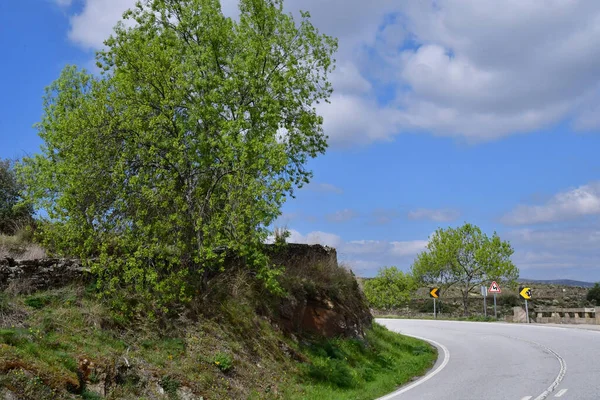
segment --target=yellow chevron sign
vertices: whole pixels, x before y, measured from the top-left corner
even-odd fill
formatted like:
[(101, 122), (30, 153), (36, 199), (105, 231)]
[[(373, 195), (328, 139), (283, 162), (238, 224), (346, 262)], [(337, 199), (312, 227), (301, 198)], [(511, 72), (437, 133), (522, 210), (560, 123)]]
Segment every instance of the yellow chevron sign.
[(532, 296), (531, 293), (531, 288), (527, 287), (523, 287), (519, 288), (519, 294), (522, 298), (526, 300), (530, 300)]
[(429, 293), (431, 298), (439, 298), (439, 288), (431, 288)]

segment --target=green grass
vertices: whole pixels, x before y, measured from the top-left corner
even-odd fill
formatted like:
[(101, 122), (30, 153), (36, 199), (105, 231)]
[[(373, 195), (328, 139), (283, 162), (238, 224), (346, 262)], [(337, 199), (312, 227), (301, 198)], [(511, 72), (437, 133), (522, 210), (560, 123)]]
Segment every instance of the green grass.
[[(213, 317), (203, 317), (196, 321), (184, 321), (168, 332), (156, 325), (139, 323), (128, 328), (84, 287), (70, 287), (30, 295), (0, 296), (0, 305), (5, 313), (14, 313), (15, 325), (0, 326), (0, 388), (8, 388), (23, 399), (96, 399), (100, 397), (87, 387), (98, 383), (106, 373), (120, 373), (112, 392), (112, 398), (153, 398), (159, 395), (147, 391), (160, 387), (170, 398), (177, 399), (177, 391), (185, 387), (206, 398), (261, 399), (371, 399), (392, 391), (432, 366), (436, 358), (436, 350), (422, 341), (395, 334), (376, 324), (366, 334), (365, 340), (351, 339), (312, 340), (306, 338), (298, 342), (276, 330), (266, 319), (258, 316), (249, 304), (231, 299), (220, 304)], [(94, 366), (87, 378), (82, 378), (81, 362), (85, 359), (93, 362)], [(119, 372), (114, 367), (124, 363), (125, 358), (133, 367)]]
[(317, 399), (321, 400), (334, 399), (372, 399), (393, 391), (413, 378), (424, 374), (434, 364), (437, 357), (437, 350), (425, 342), (416, 339), (399, 335), (375, 323), (373, 327), (368, 333), (364, 342), (356, 339), (330, 340), (315, 344), (307, 348), (306, 353), (313, 364), (304, 366), (303, 371), (304, 380), (295, 388), (286, 393), (285, 398), (294, 399)]

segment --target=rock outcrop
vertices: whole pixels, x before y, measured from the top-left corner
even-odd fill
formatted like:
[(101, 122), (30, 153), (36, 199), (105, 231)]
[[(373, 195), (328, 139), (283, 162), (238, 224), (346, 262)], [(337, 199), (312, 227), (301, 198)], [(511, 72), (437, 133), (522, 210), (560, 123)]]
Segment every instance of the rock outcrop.
[(272, 247), (270, 257), (272, 263), (285, 267), (284, 285), (289, 292), (288, 296), (280, 301), (277, 318), (277, 322), (287, 331), (296, 334), (313, 334), (326, 337), (342, 336), (347, 337), (363, 337), (366, 328), (370, 327), (373, 319), (364, 296), (352, 272), (338, 265), (336, 249), (317, 245), (289, 244), (280, 248)]

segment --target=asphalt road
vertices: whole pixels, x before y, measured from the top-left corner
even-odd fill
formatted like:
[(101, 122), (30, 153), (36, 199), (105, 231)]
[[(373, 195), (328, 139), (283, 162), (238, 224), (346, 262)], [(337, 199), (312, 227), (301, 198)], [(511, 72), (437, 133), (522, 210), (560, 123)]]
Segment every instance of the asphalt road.
[(600, 331), (520, 324), (420, 320), (378, 319), (377, 322), (396, 332), (428, 340), (438, 348), (439, 357), (435, 366), (426, 376), (381, 399), (382, 400), (541, 400), (545, 399), (576, 400), (600, 400)]

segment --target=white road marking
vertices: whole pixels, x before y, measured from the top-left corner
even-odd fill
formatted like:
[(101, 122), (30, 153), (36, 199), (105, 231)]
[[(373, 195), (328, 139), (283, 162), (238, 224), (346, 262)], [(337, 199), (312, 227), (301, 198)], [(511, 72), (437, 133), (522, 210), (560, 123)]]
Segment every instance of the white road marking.
[(566, 373), (567, 368), (566, 363), (560, 355), (550, 348), (537, 342), (532, 341), (512, 336), (504, 336), (506, 337), (532, 344), (552, 354), (559, 361), (560, 367), (559, 373), (553, 382), (545, 391), (535, 398), (535, 400), (543, 400), (547, 398), (558, 386), (564, 377)]
[(522, 400), (529, 400), (534, 396), (526, 396), (521, 399)]
[(559, 391), (554, 397), (560, 397), (564, 395), (567, 391), (569, 389), (563, 389)]
[(559, 373), (552, 384), (541, 394), (534, 400), (543, 400), (550, 395), (550, 393), (556, 389), (564, 377), (566, 373), (567, 368), (566, 363), (562, 357), (557, 353), (551, 349), (545, 346), (538, 344), (538, 345), (543, 347), (555, 356), (559, 362), (560, 366), (560, 370)]
[(535, 400), (543, 400), (547, 398), (558, 386), (564, 377), (566, 373), (567, 368), (566, 363), (562, 357), (557, 353), (553, 350), (548, 347), (537, 342), (531, 341), (516, 337), (510, 336), (505, 336), (511, 338), (529, 343), (541, 348), (552, 354), (558, 360), (560, 365), (560, 369), (558, 374), (553, 382), (545, 391), (535, 398)]
[(425, 338), (404, 333), (400, 333), (403, 335), (426, 341), (430, 343), (439, 348), (441, 348), (444, 354), (444, 359), (442, 363), (433, 371), (429, 373), (420, 379), (409, 385), (385, 396), (381, 397), (375, 400), (389, 400), (393, 399), (397, 396), (410, 390), (424, 383), (440, 372), (448, 364), (450, 357), (450, 353), (446, 346), (440, 343), (430, 339)]

